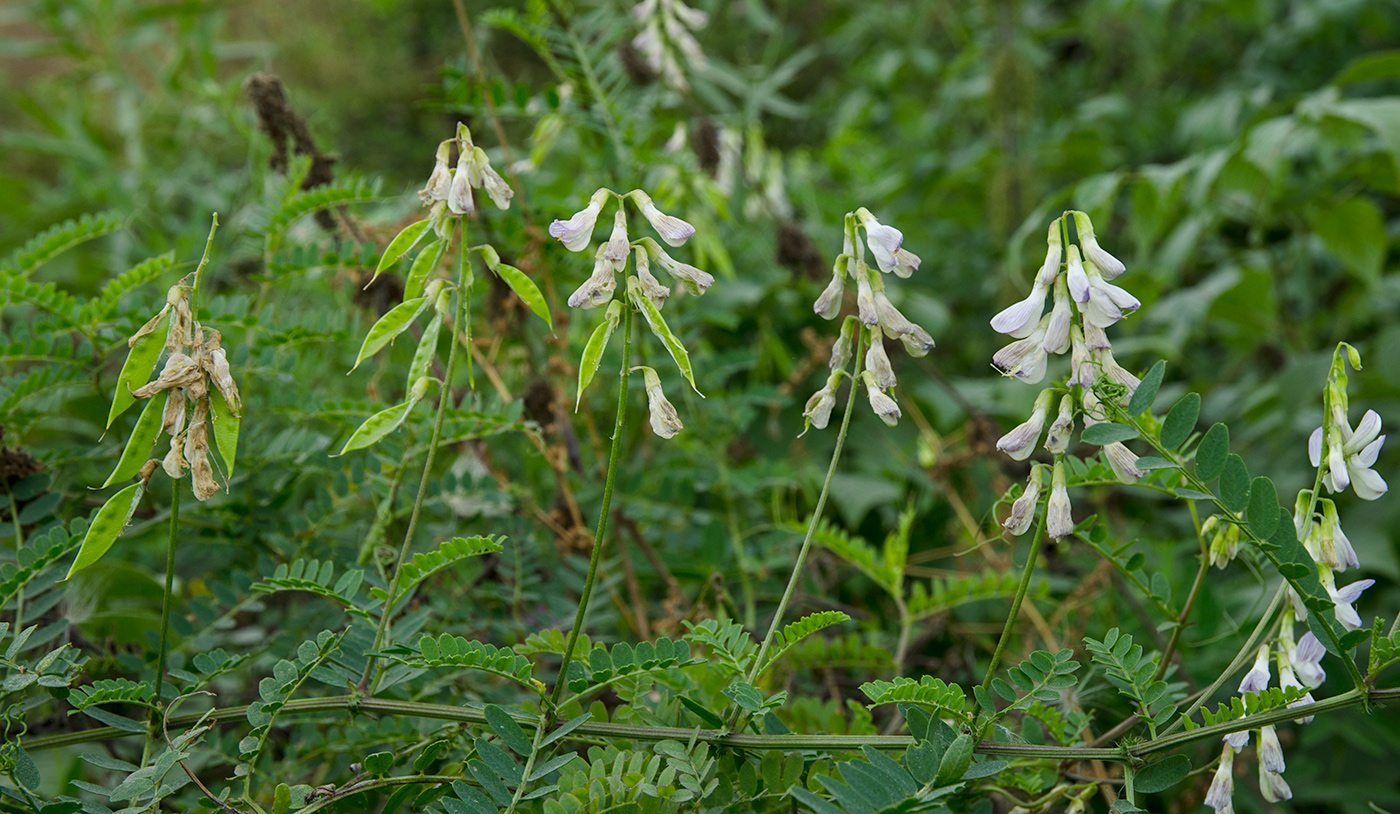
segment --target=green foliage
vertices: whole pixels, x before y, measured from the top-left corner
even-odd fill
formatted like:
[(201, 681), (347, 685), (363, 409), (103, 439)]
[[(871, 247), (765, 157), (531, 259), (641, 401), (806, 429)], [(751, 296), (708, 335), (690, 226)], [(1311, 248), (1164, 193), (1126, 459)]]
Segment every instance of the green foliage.
[(1203, 723), (1198, 724), (1189, 716), (1183, 719), (1186, 731), (1190, 731), (1203, 726), (1213, 726), (1227, 723), (1252, 715), (1256, 715), (1285, 707), (1293, 704), (1308, 694), (1307, 689), (1298, 687), (1286, 688), (1274, 687), (1258, 692), (1249, 692), (1239, 696), (1232, 697), (1228, 703), (1222, 703), (1213, 711), (1205, 707), (1200, 708)]
[(109, 211), (85, 214), (80, 217), (57, 224), (32, 237), (12, 252), (7, 262), (7, 272), (23, 277), (28, 276), (41, 265), (63, 252), (83, 243), (110, 233), (121, 227), (123, 219), (118, 212)]
[(1126, 698), (1134, 703), (1140, 716), (1155, 737), (1158, 729), (1166, 724), (1176, 712), (1175, 696), (1166, 681), (1154, 678), (1159, 666), (1156, 659), (1146, 657), (1141, 645), (1134, 644), (1132, 636), (1113, 628), (1100, 641), (1086, 636), (1085, 646), (1096, 664), (1104, 669), (1107, 680)]

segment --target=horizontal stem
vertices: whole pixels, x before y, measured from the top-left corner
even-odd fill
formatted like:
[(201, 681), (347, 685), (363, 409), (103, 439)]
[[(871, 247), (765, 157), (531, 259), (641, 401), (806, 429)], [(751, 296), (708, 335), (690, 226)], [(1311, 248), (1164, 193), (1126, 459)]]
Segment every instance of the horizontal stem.
[[(1374, 689), (1364, 696), (1354, 689), (1340, 695), (1309, 704), (1286, 708), (1143, 742), (1131, 748), (1060, 747), (982, 741), (975, 749), (982, 754), (1063, 760), (1121, 760), (1128, 757), (1143, 757), (1199, 740), (1216, 739), (1230, 733), (1340, 709), (1366, 701), (1379, 702), (1400, 700), (1400, 688)], [(802, 750), (851, 751), (865, 746), (891, 750), (907, 748), (914, 742), (910, 736), (784, 735), (735, 734), (713, 729), (638, 726), (588, 721), (574, 730), (578, 735), (643, 741), (688, 740), (755, 750)], [(342, 710), (482, 724), (486, 723), (483, 711), (449, 705), (346, 696), (291, 700), (281, 709), (284, 715)], [(24, 738), (23, 747), (31, 751), (140, 735), (110, 727)], [(213, 711), (210, 720), (227, 721), (245, 718), (248, 707), (240, 706)], [(170, 727), (191, 727), (203, 717), (203, 712), (170, 717)], [(537, 716), (511, 712), (517, 723), (528, 729), (540, 726)]]

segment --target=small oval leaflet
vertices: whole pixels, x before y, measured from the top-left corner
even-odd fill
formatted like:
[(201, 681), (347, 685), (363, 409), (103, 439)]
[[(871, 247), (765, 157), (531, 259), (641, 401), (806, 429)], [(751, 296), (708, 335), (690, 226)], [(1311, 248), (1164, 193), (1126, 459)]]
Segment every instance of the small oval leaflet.
[(1136, 428), (1127, 425), (1104, 422), (1087, 427), (1081, 432), (1081, 439), (1084, 443), (1099, 446), (1130, 440), (1141, 436)]
[(1157, 395), (1164, 376), (1166, 364), (1165, 360), (1159, 360), (1142, 379), (1133, 394), (1128, 405), (1127, 410), (1129, 417), (1136, 417), (1150, 408)]
[(1207, 482), (1220, 476), (1229, 453), (1229, 430), (1223, 423), (1216, 423), (1205, 433), (1197, 447), (1195, 472), (1198, 478)]
[(1173, 406), (1164, 420), (1159, 438), (1165, 447), (1175, 448), (1184, 443), (1194, 429), (1199, 413), (1201, 401), (1200, 395), (1193, 392), (1185, 395)]
[(1248, 470), (1242, 458), (1238, 454), (1232, 453), (1227, 456), (1220, 479), (1219, 488), (1221, 501), (1230, 511), (1239, 512), (1248, 505), (1250, 496), (1250, 482)]
[(1275, 486), (1268, 477), (1259, 476), (1252, 483), (1248, 505), (1248, 522), (1250, 530), (1261, 539), (1268, 539), (1276, 529), (1280, 520), (1278, 499)]
[(535, 283), (516, 267), (501, 263), (495, 269), (496, 273), (505, 281), (516, 295), (538, 316), (545, 321), (552, 331), (552, 317), (541, 293)]

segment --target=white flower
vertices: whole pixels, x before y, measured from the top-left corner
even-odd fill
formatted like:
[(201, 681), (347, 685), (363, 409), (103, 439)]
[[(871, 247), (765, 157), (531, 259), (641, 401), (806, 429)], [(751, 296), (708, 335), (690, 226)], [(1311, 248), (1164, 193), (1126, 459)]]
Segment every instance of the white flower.
[(888, 357), (884, 349), (883, 336), (878, 325), (869, 329), (870, 333), (869, 344), (865, 356), (865, 370), (870, 373), (879, 387), (890, 388), (897, 386), (897, 381)]
[(1221, 759), (1210, 786), (1205, 799), (1205, 805), (1215, 810), (1217, 814), (1233, 814), (1232, 798), (1233, 792), (1233, 761), (1235, 749), (1227, 743), (1223, 748)]
[(659, 309), (663, 306), (666, 300), (670, 295), (670, 289), (660, 284), (651, 273), (647, 252), (641, 247), (637, 247), (634, 263), (636, 269), (638, 281), (644, 295)]
[(1315, 532), (1317, 536), (1321, 555), (1319, 559), (1335, 571), (1340, 572), (1361, 566), (1355, 550), (1342, 530), (1335, 504), (1332, 500), (1323, 499), (1318, 501), (1323, 510), (1323, 521), (1315, 526)]
[(1135, 297), (1120, 287), (1104, 281), (1098, 269), (1091, 261), (1083, 265), (1089, 285), (1088, 295), (1086, 299), (1080, 301), (1080, 310), (1088, 323), (1100, 328), (1107, 328), (1123, 318), (1125, 314), (1137, 310), (1141, 304)]
[(909, 277), (908, 258), (912, 258), (916, 269), (918, 261), (912, 254), (903, 259), (897, 255), (902, 246), (903, 236), (898, 229), (880, 223), (866, 208), (862, 207), (854, 212), (866, 231), (867, 241), (879, 269), (885, 273), (895, 272), (902, 277)]
[(655, 205), (650, 196), (642, 190), (634, 190), (629, 194), (638, 205), (643, 215), (667, 244), (673, 247), (680, 247), (695, 234), (695, 228), (684, 220), (661, 212)]
[(1073, 533), (1074, 527), (1071, 514), (1071, 507), (1066, 486), (1064, 465), (1057, 461), (1053, 469), (1051, 493), (1047, 505), (1047, 532), (1051, 538), (1058, 539), (1066, 537)]
[(714, 276), (691, 265), (672, 259), (652, 238), (643, 238), (640, 242), (646, 249), (648, 255), (670, 275), (680, 281), (687, 291), (697, 296), (703, 295), (714, 282)]
[(1315, 688), (1320, 685), (1325, 678), (1325, 672), (1321, 666), (1321, 661), (1326, 649), (1310, 630), (1300, 638), (1294, 651), (1291, 655), (1291, 662), (1303, 684), (1311, 688)]
[(835, 404), (835, 392), (829, 383), (812, 395), (806, 403), (803, 414), (811, 426), (821, 429), (826, 429)]
[(1070, 438), (1074, 429), (1074, 404), (1072, 395), (1066, 394), (1060, 401), (1058, 415), (1047, 431), (1044, 443), (1045, 450), (1053, 455), (1061, 455), (1067, 450)]
[(1024, 534), (1029, 528), (1032, 522), (1042, 486), (1044, 466), (1033, 465), (1023, 494), (1013, 502), (1011, 512), (1003, 524), (1003, 528), (1013, 535), (1018, 536)]
[(1280, 773), (1269, 771), (1261, 759), (1259, 781), (1261, 794), (1268, 802), (1273, 803), (1291, 799), (1292, 795), (1291, 789)]
[(1336, 587), (1329, 569), (1319, 568), (1320, 579), (1333, 601), (1336, 618), (1347, 630), (1354, 630), (1361, 627), (1361, 619), (1352, 606), (1366, 589), (1375, 584), (1375, 579), (1360, 580), (1340, 588)]
[(1086, 348), (1090, 351), (1107, 350), (1111, 350), (1111, 346), (1104, 329), (1085, 322), (1083, 326), (1083, 337)]
[(860, 324), (858, 320), (848, 316), (843, 322), (837, 339), (833, 346), (829, 363), (829, 369), (833, 371), (845, 368), (849, 363), (854, 350), (856, 333)]
[(498, 208), (504, 210), (508, 209), (514, 193), (511, 188), (490, 164), (484, 152), (479, 147), (474, 150), (476, 158), (477, 168), (481, 174), (482, 185)]
[(997, 332), (1017, 338), (1024, 338), (1033, 332), (1043, 313), (1046, 288), (1037, 281), (1026, 298), (1004, 309), (991, 319), (991, 327)]
[(996, 448), (1015, 460), (1025, 460), (1033, 451), (1045, 423), (1050, 402), (1054, 394), (1052, 390), (1046, 389), (1037, 398), (1031, 416), (1024, 422), (1006, 434), (997, 441)]
[[(1382, 477), (1372, 469), (1386, 436), (1381, 434), (1381, 419), (1374, 410), (1368, 410), (1354, 432), (1344, 418), (1329, 421), (1326, 436), (1328, 455), (1323, 481), (1331, 492), (1340, 492), (1353, 485), (1358, 496), (1365, 500), (1375, 500), (1387, 492), (1388, 486)], [(1309, 439), (1309, 455), (1314, 466), (1321, 465), (1324, 430), (1319, 427)]]
[(1056, 281), (1054, 297), (1054, 305), (1041, 348), (1048, 353), (1061, 354), (1070, 348), (1070, 330), (1072, 315), (1072, 306), (1064, 284)]
[(649, 367), (640, 367), (643, 375), (649, 406), (651, 428), (656, 435), (668, 439), (673, 437), (684, 427), (675, 409), (665, 396), (657, 373)]
[(1027, 337), (1007, 345), (994, 355), (993, 362), (1004, 374), (1032, 384), (1040, 382), (1044, 377), (1048, 361), (1048, 357), (1042, 346), (1049, 318), (1045, 316), (1035, 331)]
[(848, 263), (848, 271), (855, 279), (857, 283), (857, 296), (858, 316), (861, 322), (868, 326), (879, 324), (880, 320), (875, 301), (874, 291), (870, 279), (870, 272), (864, 261), (853, 257)]
[(1048, 288), (1054, 281), (1059, 274), (1062, 254), (1061, 225), (1062, 218), (1058, 218), (1049, 225), (1047, 236), (1047, 252), (1046, 257), (1035, 278), (1035, 283)]
[(874, 380), (869, 371), (861, 373), (861, 379), (866, 388), (871, 408), (876, 415), (888, 426), (894, 427), (902, 414), (895, 400), (884, 392)]
[(424, 188), (417, 193), (424, 206), (430, 204), (447, 199), (452, 178), (452, 174), (448, 164), (452, 140), (449, 139), (441, 143), (437, 149), (434, 167)]
[(1096, 368), (1111, 380), (1126, 387), (1130, 397), (1141, 382), (1138, 378), (1121, 367), (1113, 356), (1110, 349), (1091, 351)]
[(1102, 272), (1104, 278), (1110, 280), (1116, 278), (1125, 271), (1125, 265), (1115, 257), (1100, 247), (1096, 239), (1092, 224), (1087, 214), (1083, 212), (1075, 212), (1075, 223), (1080, 243), (1084, 248), (1086, 258), (1094, 263)]
[(628, 237), (626, 215), (622, 207), (619, 207), (615, 214), (614, 226), (608, 241), (604, 246), (604, 257), (615, 264), (622, 264), (626, 259), (630, 251), (630, 244)]
[(608, 302), (611, 298), (616, 286), (616, 272), (621, 270), (623, 264), (613, 262), (606, 257), (607, 244), (601, 244), (595, 254), (595, 265), (591, 276), (570, 295), (568, 303), (572, 308), (591, 309)]
[(1261, 766), (1271, 773), (1280, 774), (1285, 771), (1285, 762), (1281, 746), (1274, 725), (1266, 725), (1259, 730), (1258, 745), (1258, 755)]
[(589, 243), (600, 212), (610, 193), (605, 189), (599, 189), (594, 193), (586, 207), (575, 214), (568, 220), (554, 220), (549, 229), (549, 234), (558, 239), (571, 251), (582, 251)]
[(470, 215), (474, 213), (474, 202), (471, 192), (471, 161), (473, 152), (472, 148), (462, 148), (459, 153), (457, 165), (450, 184), (447, 200), (448, 209), (455, 215)]
[(1107, 410), (1101, 403), (1098, 396), (1094, 390), (1086, 388), (1082, 391), (1083, 413), (1083, 419), (1085, 428), (1107, 421)]
[(1147, 473), (1137, 467), (1136, 462), (1138, 456), (1120, 442), (1113, 442), (1103, 447), (1104, 455), (1119, 482), (1130, 485), (1135, 483)]
[(1071, 295), (1074, 301), (1081, 304), (1089, 302), (1090, 296), (1090, 283), (1077, 246), (1072, 245), (1068, 247), (1067, 276), (1067, 281)]
[(878, 323), (888, 336), (899, 338), (908, 354), (915, 357), (924, 357), (935, 344), (933, 338), (926, 330), (909, 320), (890, 302), (882, 289), (876, 289), (873, 293), (873, 301)]
[(847, 258), (843, 255), (837, 260), (831, 281), (814, 303), (814, 312), (828, 320), (835, 318), (840, 311), (842, 304), (845, 282), (845, 265)]
[(1085, 337), (1078, 326), (1072, 326), (1070, 333), (1071, 337), (1071, 366), (1070, 375), (1067, 383), (1071, 386), (1079, 386), (1087, 389), (1097, 380), (1097, 374), (1093, 365), (1090, 351), (1085, 342)]

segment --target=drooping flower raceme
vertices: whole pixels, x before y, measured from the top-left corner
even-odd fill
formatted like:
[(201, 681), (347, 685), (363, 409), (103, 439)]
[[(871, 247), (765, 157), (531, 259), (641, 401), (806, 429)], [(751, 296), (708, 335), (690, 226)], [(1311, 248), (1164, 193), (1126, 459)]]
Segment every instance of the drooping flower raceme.
[[(596, 224), (610, 198), (618, 201), (609, 238), (595, 249), (593, 273), (568, 297), (569, 306), (585, 310), (608, 306), (603, 320), (593, 331), (580, 365), (579, 398), (598, 368), (601, 356), (626, 307), (639, 312), (654, 335), (661, 340), (692, 388), (696, 387), (688, 352), (667, 325), (661, 313), (673, 290), (655, 277), (654, 267), (663, 270), (694, 295), (703, 295), (714, 282), (713, 276), (691, 265), (673, 259), (653, 237), (630, 239), (626, 204), (629, 199), (667, 245), (682, 247), (696, 231), (686, 220), (664, 213), (644, 190), (636, 190), (620, 195), (605, 188), (595, 191), (584, 208), (566, 220), (554, 220), (548, 232), (572, 252), (587, 250)], [(673, 405), (665, 397), (658, 374), (651, 367), (641, 367), (649, 400), (652, 430), (659, 436), (670, 439), (684, 427)], [(619, 274), (625, 274), (630, 256), (635, 273), (625, 277), (624, 299), (615, 298)]]
[[(828, 424), (842, 377), (851, 376), (865, 386), (872, 411), (886, 424), (894, 427), (902, 413), (890, 392), (898, 383), (884, 340), (897, 338), (909, 355), (924, 357), (935, 344), (932, 336), (897, 309), (887, 295), (882, 272), (906, 278), (920, 266), (920, 259), (902, 246), (903, 236), (899, 230), (881, 223), (863, 206), (845, 217), (842, 252), (834, 263), (832, 280), (814, 303), (814, 311), (825, 319), (833, 319), (840, 313), (849, 281), (855, 283), (857, 316), (846, 319), (832, 353), (831, 372), (824, 387), (810, 398), (804, 410), (807, 427), (823, 428)], [(844, 370), (858, 344), (863, 348), (862, 369), (856, 374)], [(866, 262), (866, 249), (875, 257), (877, 269), (872, 269)]]
[[(440, 143), (436, 151), (434, 167), (427, 182), (418, 195), (423, 205), (431, 207), (430, 218), (435, 233), (445, 240), (450, 234), (449, 217), (471, 215), (475, 212), (473, 189), (484, 189), (500, 210), (508, 209), (514, 192), (492, 166), (484, 150), (474, 145), (470, 131), (464, 124), (458, 123), (455, 137)], [(454, 146), (458, 149), (458, 158), (455, 168), (448, 167), (451, 151)]]
[[(1081, 405), (1085, 428), (1106, 419), (1107, 411), (1095, 389), (1102, 378), (1121, 388), (1126, 401), (1140, 381), (1116, 362), (1104, 329), (1138, 309), (1140, 303), (1125, 290), (1108, 282), (1125, 271), (1123, 264), (1099, 246), (1086, 213), (1071, 211), (1049, 224), (1045, 259), (1033, 278), (1030, 294), (992, 317), (991, 328), (1016, 340), (996, 352), (992, 361), (1006, 376), (1031, 384), (1039, 383), (1047, 374), (1050, 357), (1071, 353), (1070, 375), (1063, 388), (1046, 388), (1036, 400), (1030, 418), (1001, 438), (997, 448), (1017, 461), (1031, 456), (1055, 396), (1062, 393), (1056, 418), (1045, 435), (1044, 449), (1058, 460), (1067, 452), (1074, 426), (1076, 397)], [(1131, 485), (1146, 474), (1137, 465), (1138, 456), (1120, 441), (1103, 445), (1104, 459), (1118, 480)], [(1068, 508), (1067, 491), (1052, 489), (1058, 530), (1068, 533), (1073, 524), (1061, 513)], [(1066, 218), (1074, 217), (1080, 244), (1066, 245)], [(1007, 522), (1003, 527), (1018, 534), (1028, 529), (1020, 523)]]
[(643, 0), (631, 9), (632, 16), (643, 25), (643, 30), (630, 42), (651, 69), (662, 77), (666, 84), (678, 91), (685, 92), (689, 87), (682, 61), (693, 71), (703, 68), (708, 62), (692, 32), (705, 27), (709, 16), (703, 11), (689, 7), (680, 0)]

